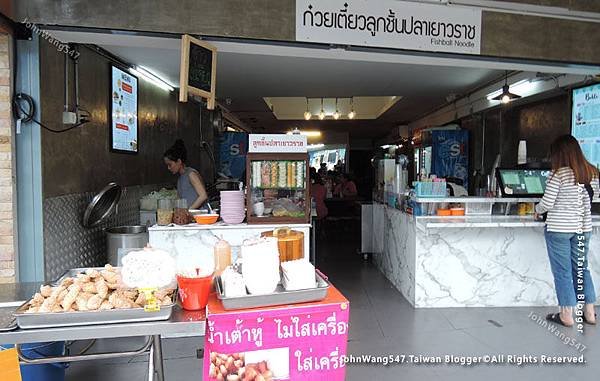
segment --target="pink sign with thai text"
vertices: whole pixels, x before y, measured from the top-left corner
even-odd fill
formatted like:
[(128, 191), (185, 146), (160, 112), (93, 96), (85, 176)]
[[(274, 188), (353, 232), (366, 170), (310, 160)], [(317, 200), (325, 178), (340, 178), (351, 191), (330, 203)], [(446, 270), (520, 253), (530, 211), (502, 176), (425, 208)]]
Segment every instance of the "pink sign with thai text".
[(345, 365), (342, 360), (346, 353), (349, 315), (349, 303), (335, 288), (330, 288), (328, 298), (321, 302), (259, 309), (231, 311), (211, 311), (211, 306), (215, 306), (214, 299), (209, 303), (205, 337), (204, 380), (242, 380), (247, 381), (292, 380), (326, 380), (330, 381), (345, 380)]

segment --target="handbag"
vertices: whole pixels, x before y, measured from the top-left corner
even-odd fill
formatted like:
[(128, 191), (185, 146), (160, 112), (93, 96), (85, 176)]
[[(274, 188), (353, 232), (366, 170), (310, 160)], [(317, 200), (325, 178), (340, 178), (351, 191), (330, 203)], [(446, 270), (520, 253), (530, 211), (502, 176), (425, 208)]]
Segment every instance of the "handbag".
[(594, 193), (593, 189), (590, 183), (586, 184), (584, 184), (584, 186), (587, 192), (590, 199), (590, 202), (591, 204), (593, 199)]

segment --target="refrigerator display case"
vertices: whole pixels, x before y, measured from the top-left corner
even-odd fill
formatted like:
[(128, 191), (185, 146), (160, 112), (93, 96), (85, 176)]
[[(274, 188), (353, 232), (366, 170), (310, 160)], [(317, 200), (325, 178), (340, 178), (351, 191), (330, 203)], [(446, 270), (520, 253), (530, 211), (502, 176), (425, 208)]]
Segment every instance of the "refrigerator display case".
[(310, 219), (311, 203), (309, 184), (309, 172), (308, 155), (304, 153), (277, 154), (259, 153), (249, 153), (247, 157), (247, 221), (251, 224), (289, 224), (308, 223)]

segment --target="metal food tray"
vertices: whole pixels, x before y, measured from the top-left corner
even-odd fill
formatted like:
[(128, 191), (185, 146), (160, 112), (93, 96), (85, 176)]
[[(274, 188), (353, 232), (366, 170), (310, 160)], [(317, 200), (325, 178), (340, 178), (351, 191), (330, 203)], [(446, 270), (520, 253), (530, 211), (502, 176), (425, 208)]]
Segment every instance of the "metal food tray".
[[(26, 313), (30, 302), (26, 302), (17, 309), (14, 314), (18, 326), (22, 329), (28, 329), (77, 326), (120, 323), (155, 321), (168, 320), (171, 316), (173, 308), (177, 300), (177, 292), (174, 291), (171, 304), (160, 306), (160, 310), (155, 312), (147, 312), (142, 308), (119, 309), (91, 311), (57, 312), (37, 313)], [(49, 285), (56, 286), (66, 277), (73, 277), (80, 273), (84, 272), (89, 268), (75, 268), (67, 271), (57, 280)], [(105, 268), (94, 268), (100, 270)]]
[(317, 271), (316, 274), (317, 288), (288, 291), (285, 290), (281, 283), (277, 285), (277, 288), (272, 294), (254, 295), (249, 294), (244, 296), (234, 297), (225, 297), (220, 276), (215, 277), (215, 281), (217, 296), (221, 301), (225, 310), (244, 309), (271, 306), (311, 302), (323, 300), (327, 295), (328, 289), (330, 285), (326, 277)]
[[(15, 311), (14, 316), (16, 317), (17, 325), (22, 329), (30, 329), (56, 327), (65, 327), (91, 325), (120, 323), (133, 322), (141, 322), (167, 320), (171, 317), (172, 309), (175, 304), (175, 300), (171, 305), (160, 306), (160, 311), (154, 312), (147, 312), (142, 308), (121, 309), (93, 311), (56, 312), (40, 313), (28, 313), (24, 312), (29, 308), (29, 302), (25, 303)], [(174, 300), (176, 297), (176, 293), (174, 293)]]

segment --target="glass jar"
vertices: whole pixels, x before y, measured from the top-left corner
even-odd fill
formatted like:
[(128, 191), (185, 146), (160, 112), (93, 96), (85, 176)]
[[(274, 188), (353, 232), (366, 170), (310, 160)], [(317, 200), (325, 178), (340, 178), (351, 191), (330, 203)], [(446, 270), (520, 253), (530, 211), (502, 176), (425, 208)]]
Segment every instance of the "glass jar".
[(157, 224), (163, 226), (168, 225), (173, 222), (173, 217), (174, 213), (172, 200), (168, 199), (158, 199), (157, 218)]
[(173, 222), (178, 225), (187, 225), (190, 221), (190, 215), (187, 206), (187, 201), (184, 199), (177, 199), (175, 202), (175, 208), (173, 218)]

